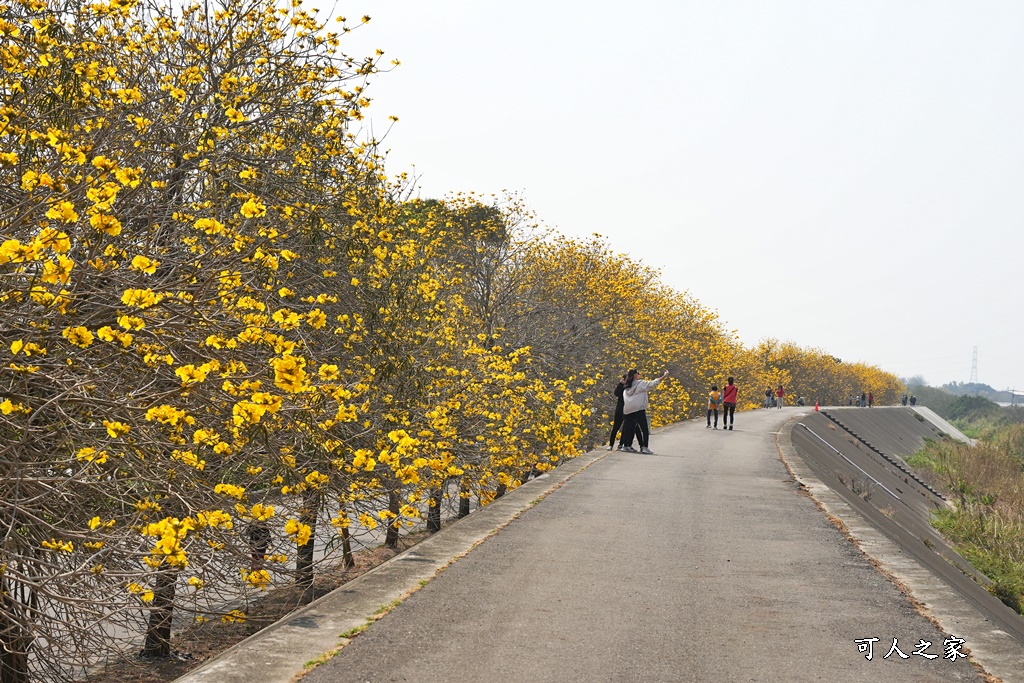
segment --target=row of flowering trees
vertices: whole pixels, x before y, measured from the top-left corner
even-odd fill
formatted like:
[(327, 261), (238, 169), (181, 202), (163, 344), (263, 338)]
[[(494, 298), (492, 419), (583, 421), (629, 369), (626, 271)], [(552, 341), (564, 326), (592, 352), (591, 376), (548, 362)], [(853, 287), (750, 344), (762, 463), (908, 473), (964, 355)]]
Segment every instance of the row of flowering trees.
[(361, 128), (368, 79), (381, 70), (380, 54), (357, 60), (339, 51), (350, 22), (327, 27), (298, 0), (280, 7), (270, 0), (165, 5), (137, 0), (0, 0), (0, 379), (0, 681), (69, 680), (100, 654), (132, 646), (154, 656), (167, 655), (172, 621), (246, 618), (238, 597), (286, 581), (309, 587), (326, 545), (350, 562), (354, 537), (374, 531), (393, 547), (402, 529), (425, 520), (435, 530), (446, 506), (466, 515), (473, 500), (483, 504), (601, 440), (609, 407), (608, 385), (631, 364), (673, 371), (653, 416), (661, 424), (699, 413), (707, 387), (731, 373), (750, 386), (781, 382), (824, 400), (873, 384), (895, 392), (895, 377), (787, 344), (746, 349), (700, 303), (661, 284), (658, 273), (615, 252), (603, 240), (575, 241), (539, 229), (515, 197), (493, 202), (466, 195), (439, 201), (410, 200), (404, 184), (387, 180), (374, 138)]

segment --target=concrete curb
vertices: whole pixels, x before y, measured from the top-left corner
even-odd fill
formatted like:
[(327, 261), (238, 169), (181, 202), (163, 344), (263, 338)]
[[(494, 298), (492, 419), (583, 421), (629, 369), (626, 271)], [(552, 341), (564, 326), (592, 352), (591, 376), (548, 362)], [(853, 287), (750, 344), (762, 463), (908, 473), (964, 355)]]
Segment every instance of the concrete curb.
[(966, 638), (972, 661), (990, 675), (1005, 683), (1024, 683), (1024, 655), (1010, 635), (997, 628), (954, 590), (921, 565), (881, 532), (868, 523), (836, 493), (817, 478), (792, 446), (791, 432), (800, 417), (795, 417), (778, 432), (777, 444), (781, 459), (796, 479), (825, 513), (839, 522), (852, 540), (895, 584), (915, 601), (923, 615), (935, 622), (947, 634)]
[(184, 676), (176, 679), (175, 683), (253, 683), (288, 683), (304, 671), (304, 664), (329, 655), (348, 642), (342, 635), (367, 626), (393, 605), (409, 596), (449, 565), (512, 521), (536, 502), (609, 453), (602, 450), (594, 450), (576, 458), (510, 492), (468, 516), (453, 523), (404, 552), (232, 647)]

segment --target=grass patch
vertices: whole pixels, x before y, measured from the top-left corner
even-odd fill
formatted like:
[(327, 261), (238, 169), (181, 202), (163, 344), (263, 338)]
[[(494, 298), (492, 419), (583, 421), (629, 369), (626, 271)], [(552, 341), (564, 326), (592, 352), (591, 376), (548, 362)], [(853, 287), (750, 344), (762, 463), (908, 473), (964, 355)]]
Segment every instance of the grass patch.
[(304, 663), (303, 668), (307, 671), (327, 662), (339, 652), (338, 648), (308, 661)]
[(1024, 539), (1024, 527), (1019, 523), (1013, 524), (995, 514), (977, 510), (978, 505), (971, 505), (972, 509), (955, 511), (944, 510), (938, 511), (933, 519), (933, 526), (951, 540), (958, 552), (993, 581), (990, 592), (1021, 615), (1024, 598), (1024, 559), (1019, 557)]
[(368, 629), (372, 622), (368, 622), (359, 626), (353, 628), (339, 635), (340, 638), (349, 639), (353, 638), (358, 635), (362, 633)]
[(958, 552), (993, 581), (989, 590), (1007, 605), (1023, 615), (1024, 593), (1024, 425), (997, 426), (985, 418), (971, 424), (982, 437), (975, 447), (952, 441), (931, 441), (906, 461), (923, 478), (944, 491), (956, 504), (956, 510), (938, 510), (933, 518), (933, 526), (948, 538)]
[(390, 611), (396, 607), (401, 604), (401, 600), (397, 600), (397, 599), (385, 605), (383, 605), (374, 612), (375, 615), (383, 615)]

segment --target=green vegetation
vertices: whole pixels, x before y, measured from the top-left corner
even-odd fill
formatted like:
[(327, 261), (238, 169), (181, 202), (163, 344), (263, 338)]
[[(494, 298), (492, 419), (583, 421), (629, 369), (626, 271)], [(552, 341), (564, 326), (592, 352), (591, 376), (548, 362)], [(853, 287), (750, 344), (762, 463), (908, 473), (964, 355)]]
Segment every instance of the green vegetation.
[(1005, 409), (984, 398), (975, 396), (951, 397), (941, 413), (966, 434), (979, 440), (974, 447), (947, 439), (926, 442), (922, 450), (907, 460), (908, 464), (943, 489), (956, 504), (956, 510), (943, 510), (936, 513), (932, 524), (953, 543), (957, 551), (993, 581), (990, 591), (1011, 608), (1023, 614), (1024, 592), (1024, 430), (1019, 409)]
[(365, 624), (355, 627), (341, 634), (338, 638), (349, 639), (353, 638), (367, 630), (372, 623), (373, 622), (368, 620)]
[(1023, 614), (1021, 605), (1024, 600), (1024, 561), (1021, 557), (1021, 545), (1024, 540), (1024, 531), (1018, 519), (1016, 524), (1008, 524), (1004, 516), (994, 514), (991, 507), (975, 503), (968, 512), (943, 510), (937, 513), (933, 525), (955, 544), (956, 550), (994, 582), (989, 590), (1014, 610)]

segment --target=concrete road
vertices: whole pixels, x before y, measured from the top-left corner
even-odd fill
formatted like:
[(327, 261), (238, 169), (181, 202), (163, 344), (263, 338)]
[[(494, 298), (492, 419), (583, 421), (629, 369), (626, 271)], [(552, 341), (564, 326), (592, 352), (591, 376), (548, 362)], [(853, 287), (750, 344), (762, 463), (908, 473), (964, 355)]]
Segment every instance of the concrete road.
[[(716, 681), (977, 681), (980, 675), (965, 658), (943, 658), (944, 635), (911, 604), (827, 518), (790, 475), (779, 456), (775, 438), (782, 424), (801, 411), (795, 408), (738, 413), (734, 432), (707, 430), (701, 421), (679, 424), (652, 436), (653, 455), (612, 453), (595, 462), (437, 576), (302, 679), (302, 683), (410, 681)], [(874, 638), (870, 662), (857, 642)], [(913, 653), (927, 640), (930, 659)], [(906, 659), (890, 651), (895, 640)]]

